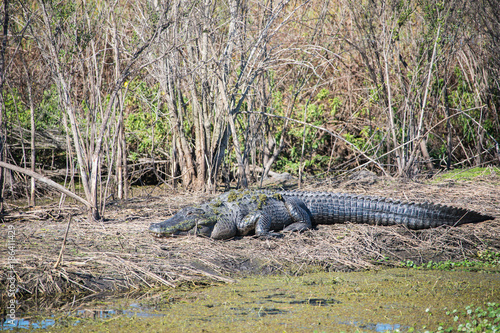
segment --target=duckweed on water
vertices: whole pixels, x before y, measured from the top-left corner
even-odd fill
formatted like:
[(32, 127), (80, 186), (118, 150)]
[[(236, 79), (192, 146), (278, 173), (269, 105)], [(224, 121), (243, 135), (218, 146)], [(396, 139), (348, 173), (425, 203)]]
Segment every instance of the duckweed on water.
[(453, 261), (449, 260), (436, 262), (437, 261), (430, 261), (419, 265), (410, 260), (405, 261), (400, 263), (400, 267), (419, 269), (451, 270), (459, 269), (464, 270), (471, 271), (500, 272), (500, 253), (489, 250), (485, 250), (477, 253), (477, 260), (473, 260)]
[[(441, 324), (435, 332), (436, 333), (461, 332), (483, 332), (487, 333), (492, 332), (500, 332), (500, 303), (487, 302), (484, 309), (480, 307), (467, 306), (463, 311), (455, 310), (446, 312), (447, 315), (452, 317), (455, 324), (450, 326), (445, 326), (445, 324)], [(409, 331), (410, 332), (416, 331), (412, 327)]]
[[(300, 276), (273, 276), (245, 278), (236, 283), (204, 288), (181, 290), (168, 290), (150, 298), (150, 303), (144, 302), (140, 305), (156, 315), (147, 317), (118, 315), (105, 320), (81, 320), (77, 325), (68, 327), (52, 326), (49, 331), (59, 332), (118, 331), (122, 333), (142, 331), (157, 332), (321, 332), (425, 331), (448, 332), (444, 328), (467, 325), (467, 320), (474, 326), (473, 318), (466, 312), (470, 310), (476, 320), (500, 312), (497, 306), (489, 305), (486, 311), (465, 307), (471, 304), (482, 306), (487, 302), (493, 304), (500, 299), (500, 274), (462, 271), (417, 270), (400, 268), (348, 273), (332, 272), (313, 273)], [(467, 309), (464, 315), (446, 309), (461, 309)], [(109, 303), (109, 307), (118, 306)]]

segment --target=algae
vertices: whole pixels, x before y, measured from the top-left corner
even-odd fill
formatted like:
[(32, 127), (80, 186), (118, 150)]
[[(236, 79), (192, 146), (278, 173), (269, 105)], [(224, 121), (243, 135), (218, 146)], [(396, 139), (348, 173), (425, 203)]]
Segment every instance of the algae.
[(141, 317), (121, 315), (102, 320), (81, 319), (77, 325), (64, 327), (57, 324), (49, 329), (55, 332), (74, 331), (78, 332), (107, 331), (134, 332), (138, 331), (161, 332), (217, 332), (221, 331), (242, 332), (320, 332), (413, 331), (437, 330), (454, 324), (454, 317), (449, 315), (451, 309), (462, 309), (468, 306), (478, 306), (500, 300), (500, 275), (481, 272), (421, 270), (395, 268), (377, 271), (308, 273), (302, 276), (290, 276), (286, 275), (242, 278), (238, 283), (182, 290), (175, 289), (161, 292), (161, 297), (152, 297), (150, 304), (146, 300), (140, 305), (155, 312), (156, 316)]
[(271, 196), (274, 196), (272, 197), (279, 201), (284, 201), (284, 199), (281, 193), (275, 193)]
[(266, 205), (268, 197), (267, 196), (267, 195), (262, 193), (262, 194), (259, 195), (259, 199), (257, 207), (258, 209), (262, 209), (264, 205), (265, 206)]

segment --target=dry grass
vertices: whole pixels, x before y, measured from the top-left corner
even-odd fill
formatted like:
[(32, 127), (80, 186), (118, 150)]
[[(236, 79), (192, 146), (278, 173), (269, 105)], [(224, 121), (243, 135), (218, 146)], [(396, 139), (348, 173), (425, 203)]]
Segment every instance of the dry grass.
[[(82, 301), (91, 296), (104, 293), (128, 291), (161, 286), (173, 287), (190, 283), (231, 282), (240, 277), (252, 274), (299, 274), (313, 270), (357, 270), (371, 268), (381, 265), (397, 265), (402, 261), (411, 260), (417, 263), (433, 260), (460, 260), (474, 257), (478, 251), (488, 249), (500, 252), (500, 176), (477, 177), (473, 182), (446, 182), (435, 184), (396, 181), (388, 179), (359, 179), (342, 182), (331, 180), (311, 184), (304, 189), (339, 191), (383, 196), (420, 202), (428, 201), (465, 207), (498, 217), (493, 221), (453, 228), (438, 228), (416, 232), (400, 227), (382, 227), (349, 224), (325, 226), (299, 234), (291, 233), (280, 239), (259, 239), (247, 237), (226, 241), (217, 241), (196, 237), (167, 238), (159, 239), (152, 237), (147, 231), (149, 224), (166, 218), (180, 207), (208, 199), (209, 195), (192, 193), (174, 193), (140, 197), (121, 203), (110, 204), (107, 208), (105, 221), (90, 224), (76, 206), (59, 213), (55, 206), (39, 207), (31, 212), (11, 211), (11, 220), (2, 226), (3, 235), (7, 225), (13, 225), (16, 232), (17, 262), (15, 266), (20, 291), (18, 295), (25, 299), (50, 300)], [(8, 272), (7, 249), (4, 245), (0, 250), (0, 264), (2, 268), (0, 282), (4, 291)], [(55, 268), (68, 222), (68, 212), (73, 215), (61, 263)]]

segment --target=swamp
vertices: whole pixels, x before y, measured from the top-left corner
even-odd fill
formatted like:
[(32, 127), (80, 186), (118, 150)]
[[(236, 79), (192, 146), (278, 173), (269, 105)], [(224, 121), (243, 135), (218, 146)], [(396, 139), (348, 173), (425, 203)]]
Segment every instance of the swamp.
[[(194, 236), (168, 238), (153, 238), (147, 231), (149, 224), (167, 218), (179, 208), (210, 199), (210, 194), (189, 192), (167, 193), (161, 186), (132, 189), (138, 194), (124, 202), (108, 202), (106, 220), (90, 223), (77, 205), (59, 211), (55, 203), (29, 209), (11, 202), (11, 220), (2, 225), (2, 235), (7, 235), (8, 226), (14, 226), (16, 249), (16, 329), (32, 329), (54, 331), (127, 331), (211, 332), (226, 331), (299, 332), (444, 331), (475, 320), (488, 317), (498, 327), (500, 312), (500, 177), (496, 168), (485, 168), (471, 175), (458, 172), (439, 175), (430, 180), (406, 181), (374, 176), (310, 181), (303, 190), (324, 190), (383, 196), (417, 202), (431, 202), (469, 208), (497, 218), (483, 223), (415, 231), (399, 226), (388, 227), (352, 224), (322, 225), (301, 233), (287, 233), (283, 238), (263, 239), (245, 236), (221, 242)], [(2, 289), (8, 289), (8, 256), (6, 247), (1, 249)], [(296, 188), (296, 182), (292, 179), (284, 183), (267, 185), (271, 188)], [(2, 320), (3, 329), (10, 329), (6, 312)], [(10, 300), (2, 292), (2, 305)], [(61, 248), (68, 227), (68, 233), (61, 256)]]
[[(1, 330), (145, 332), (340, 332), (403, 331), (412, 332), (499, 332), (500, 304), (500, 0), (335, 0), (279, 1), (203, 0), (79, 0), (73, 1), (3, 0), (0, 9), (0, 276)], [(302, 232), (286, 233), (280, 238), (237, 237), (222, 241), (196, 236), (155, 238), (148, 231), (150, 224), (163, 221), (183, 207), (204, 202), (227, 190), (250, 188), (341, 192), (461, 207), (496, 218), (479, 223), (414, 231), (400, 225), (386, 227), (351, 223), (319, 226)]]

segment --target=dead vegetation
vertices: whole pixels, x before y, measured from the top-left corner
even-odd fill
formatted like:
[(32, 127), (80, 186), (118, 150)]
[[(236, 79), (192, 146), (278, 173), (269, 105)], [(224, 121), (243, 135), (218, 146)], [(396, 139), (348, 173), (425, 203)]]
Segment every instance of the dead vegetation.
[[(473, 181), (431, 183), (405, 182), (382, 178), (356, 178), (341, 182), (331, 179), (309, 184), (304, 190), (329, 190), (383, 196), (419, 202), (427, 201), (464, 207), (495, 216), (497, 220), (454, 228), (439, 228), (416, 232), (400, 227), (382, 227), (351, 224), (324, 226), (302, 233), (287, 234), (284, 238), (263, 240), (250, 237), (221, 241), (195, 237), (165, 238), (159, 239), (152, 237), (147, 231), (149, 224), (164, 219), (183, 206), (209, 199), (209, 195), (197, 193), (165, 193), (158, 187), (152, 195), (109, 204), (106, 213), (106, 219), (98, 223), (89, 223), (84, 212), (74, 206), (60, 212), (56, 206), (46, 206), (27, 211), (12, 208), (6, 222), (1, 226), (4, 234), (7, 226), (14, 226), (15, 233), (16, 260), (14, 264), (19, 290), (16, 295), (28, 304), (30, 299), (45, 307), (56, 302), (76, 303), (104, 293), (111, 293), (137, 291), (160, 286), (173, 287), (182, 285), (220, 282), (226, 283), (251, 274), (285, 274), (296, 275), (316, 270), (357, 270), (398, 265), (402, 261), (411, 260), (417, 263), (429, 261), (474, 259), (478, 251), (487, 250), (500, 251), (500, 177), (494, 175), (477, 178)], [(8, 271), (8, 258), (6, 245), (0, 248), (0, 264), (2, 268), (0, 280), (2, 290), (6, 290)], [(65, 245), (61, 262), (56, 265), (64, 239)], [(67, 238), (65, 235), (71, 213), (72, 217)]]

